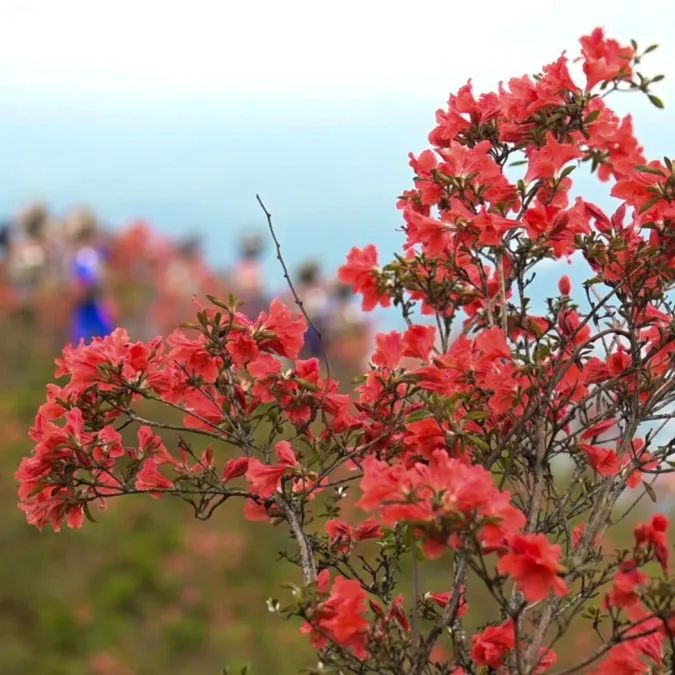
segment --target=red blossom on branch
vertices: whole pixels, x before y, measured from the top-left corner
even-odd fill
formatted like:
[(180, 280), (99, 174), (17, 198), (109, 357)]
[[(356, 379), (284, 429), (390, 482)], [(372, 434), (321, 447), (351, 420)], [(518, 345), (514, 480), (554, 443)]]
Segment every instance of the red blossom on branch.
[[(34, 446), (17, 471), (20, 507), (36, 527), (78, 527), (114, 497), (140, 492), (181, 497), (201, 519), (238, 500), (247, 520), (287, 527), (289, 547), (280, 555), (298, 567), (301, 580), (287, 605), (270, 601), (270, 610), (302, 619), (324, 669), (360, 673), (545, 673), (556, 663), (551, 645), (573, 625), (600, 638), (588, 654), (560, 652), (563, 672), (642, 673), (672, 669), (675, 592), (669, 566), (668, 519), (658, 514), (636, 528), (633, 549), (614, 551), (605, 532), (632, 510), (617, 508), (626, 489), (658, 499), (651, 483), (674, 465), (675, 445), (667, 436), (675, 407), (675, 322), (672, 299), (675, 281), (675, 173), (670, 158), (649, 161), (633, 132), (632, 116), (618, 117), (607, 104), (615, 90), (642, 91), (660, 108), (651, 86), (659, 81), (637, 72), (647, 51), (615, 41), (598, 29), (581, 38), (582, 83), (576, 83), (564, 54), (532, 76), (515, 77), (491, 92), (477, 94), (469, 80), (437, 113), (428, 148), (409, 156), (413, 184), (398, 198), (405, 238), (400, 256), (383, 263), (374, 245), (351, 249), (338, 277), (360, 296), (364, 310), (393, 306), (401, 311), (403, 328), (376, 335), (367, 371), (350, 388), (329, 376), (329, 359), (299, 359), (311, 318), (291, 284), (300, 314), (276, 300), (255, 318), (234, 297), (198, 306), (196, 322), (150, 342), (133, 341), (125, 330), (62, 350), (55, 376), (29, 434)], [(577, 174), (587, 167), (621, 203), (611, 214), (578, 194)], [(422, 594), (425, 564), (432, 558), (445, 568), (446, 588)], [(545, 309), (531, 308), (541, 274), (559, 279), (557, 296), (546, 298)], [(271, 216), (259, 199), (285, 269)], [(559, 273), (573, 255), (576, 262), (569, 275)], [(576, 278), (586, 263), (587, 279)]]

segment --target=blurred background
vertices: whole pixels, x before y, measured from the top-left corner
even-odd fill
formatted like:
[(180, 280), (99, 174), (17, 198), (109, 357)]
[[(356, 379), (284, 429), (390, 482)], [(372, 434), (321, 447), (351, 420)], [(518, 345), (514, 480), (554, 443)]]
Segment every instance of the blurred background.
[[(106, 4), (81, 0), (0, 0), (0, 147), (4, 164), (0, 181), (0, 456), (0, 673), (121, 675), (211, 673), (251, 661), (255, 672), (294, 673), (313, 662), (304, 639), (265, 610), (265, 599), (280, 594), (290, 572), (275, 557), (284, 537), (266, 536), (262, 547), (257, 525), (243, 522), (235, 509), (220, 510), (209, 523), (196, 522), (182, 504), (128, 499), (80, 532), (38, 533), (27, 526), (17, 508), (13, 472), (29, 446), (25, 434), (53, 371), (53, 359), (66, 342), (124, 326), (137, 338), (148, 339), (192, 317), (192, 295), (237, 293), (254, 315), (275, 295), (288, 296), (254, 194), (260, 193), (274, 217), (287, 262), (312, 315), (326, 335), (338, 372), (346, 381), (363, 367), (374, 328), (396, 324), (389, 316), (362, 317), (353, 298), (335, 281), (335, 271), (352, 245), (378, 244), (385, 260), (401, 243), (395, 197), (410, 184), (407, 152), (424, 150), (436, 109), (471, 76), (478, 93), (556, 59), (563, 50), (576, 55), (578, 37), (599, 24), (619, 40), (662, 45), (645, 63), (645, 72), (669, 76), (657, 86), (665, 112), (627, 94), (612, 101), (619, 113), (634, 110), (637, 134), (651, 157), (674, 151), (675, 55), (673, 2), (487, 1), (479, 7), (448, 2), (234, 2), (123, 0)], [(602, 190), (582, 178), (578, 184), (588, 197), (608, 207)], [(554, 293), (561, 271), (540, 277), (541, 298)], [(317, 354), (318, 346), (309, 339), (306, 354)]]

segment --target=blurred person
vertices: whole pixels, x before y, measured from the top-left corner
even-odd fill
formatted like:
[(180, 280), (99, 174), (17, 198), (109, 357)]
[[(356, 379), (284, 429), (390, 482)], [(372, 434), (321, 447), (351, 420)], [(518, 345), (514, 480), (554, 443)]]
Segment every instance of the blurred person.
[(73, 342), (77, 342), (108, 334), (113, 330), (114, 326), (111, 308), (106, 300), (105, 293), (105, 263), (99, 235), (99, 226), (95, 215), (87, 209), (76, 209), (69, 217), (67, 224), (73, 245), (72, 280), (74, 299), (72, 311), (71, 338)]
[(5, 227), (6, 252), (4, 265), (6, 278), (10, 288), (11, 304), (15, 311), (20, 311), (28, 329), (34, 330), (46, 349), (60, 348), (65, 340), (67, 331), (64, 308), (64, 289), (67, 279), (68, 257), (67, 243), (62, 223), (51, 215), (44, 204), (36, 202), (29, 205), (20, 212), (16, 219)]
[(159, 329), (155, 310), (160, 298), (161, 278), (173, 257), (175, 246), (169, 239), (160, 233), (147, 221), (137, 220), (127, 225), (112, 238), (110, 254), (108, 261), (109, 285), (118, 306), (120, 322), (135, 339), (150, 339), (156, 335)]
[[(315, 327), (309, 326), (305, 338), (305, 347), (306, 355), (310, 357), (324, 358), (324, 350), (322, 340), (329, 320), (329, 299), (326, 285), (322, 279), (320, 266), (316, 261), (310, 260), (301, 265), (298, 270), (296, 290), (305, 310)], [(295, 302), (295, 298), (290, 298), (288, 302)]]
[(194, 298), (200, 299), (207, 294), (218, 294), (220, 290), (218, 280), (204, 259), (201, 249), (201, 239), (197, 236), (191, 235), (178, 244), (164, 266), (158, 279), (158, 298), (153, 312), (160, 332), (165, 333), (178, 324), (189, 320), (194, 313)]
[(327, 328), (325, 332), (327, 348), (331, 359), (335, 366), (337, 376), (349, 379), (364, 371), (371, 347), (373, 338), (371, 325), (355, 300), (354, 294), (349, 286), (337, 281), (330, 288), (329, 305), (329, 318)]
[(11, 238), (11, 221), (5, 221), (0, 224), (0, 267), (4, 268), (6, 264), (9, 253)]
[(261, 258), (264, 249), (263, 240), (259, 233), (250, 232), (243, 235), (239, 244), (239, 258), (233, 268), (231, 281), (233, 290), (238, 300), (244, 303), (243, 310), (247, 315), (254, 317), (267, 308), (268, 299), (265, 293), (265, 278)]
[(47, 255), (46, 244), (47, 222), (49, 215), (45, 205), (39, 202), (34, 202), (21, 211), (13, 223), (9, 225), (6, 235), (7, 247), (7, 260), (9, 280), (21, 299), (28, 302), (33, 298), (45, 268)]
[(9, 269), (9, 259), (12, 233), (11, 232), (12, 226), (11, 221), (6, 221), (0, 225), (0, 316), (9, 314), (15, 310), (17, 306), (17, 297), (10, 282)]

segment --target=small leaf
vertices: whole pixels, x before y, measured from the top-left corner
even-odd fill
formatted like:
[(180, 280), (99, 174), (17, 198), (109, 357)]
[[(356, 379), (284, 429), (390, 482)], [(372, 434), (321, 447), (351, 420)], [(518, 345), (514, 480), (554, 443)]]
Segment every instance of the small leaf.
[(93, 523), (97, 523), (96, 522), (93, 516), (90, 511), (88, 503), (84, 503), (83, 506), (84, 515), (86, 516), (87, 520)]
[(464, 417), (464, 419), (471, 420), (480, 420), (484, 419), (490, 415), (489, 411), (483, 410), (474, 410), (467, 413)]
[(639, 213), (641, 214), (647, 211), (658, 202), (661, 198), (660, 196), (656, 196), (647, 202), (640, 208)]
[(214, 295), (208, 294), (206, 295), (207, 299), (213, 304), (224, 309), (227, 309), (227, 305), (225, 304), (216, 297)]
[(645, 490), (645, 491), (652, 501), (655, 503), (657, 502), (657, 497), (651, 485), (644, 481), (642, 483)]
[(596, 120), (599, 116), (601, 111), (599, 109), (593, 111), (587, 115), (583, 122), (586, 124), (590, 124)]
[(665, 107), (664, 104), (660, 98), (650, 93), (648, 97), (650, 101), (655, 107), (662, 109)]
[(648, 47), (647, 47), (643, 53), (646, 54), (651, 52), (658, 48), (658, 44), (653, 44)]
[(490, 445), (477, 435), (471, 434), (467, 435), (467, 439), (472, 443), (478, 447), (483, 450), (490, 450)]
[(576, 168), (576, 166), (572, 165), (567, 167), (562, 171), (558, 180), (561, 181), (572, 173)]
[(660, 176), (665, 177), (663, 171), (657, 168), (649, 166), (643, 166), (636, 166), (635, 169), (638, 172), (643, 173), (647, 173)]
[(419, 421), (428, 418), (432, 416), (430, 412), (426, 410), (418, 410), (413, 413), (406, 418), (408, 423)]

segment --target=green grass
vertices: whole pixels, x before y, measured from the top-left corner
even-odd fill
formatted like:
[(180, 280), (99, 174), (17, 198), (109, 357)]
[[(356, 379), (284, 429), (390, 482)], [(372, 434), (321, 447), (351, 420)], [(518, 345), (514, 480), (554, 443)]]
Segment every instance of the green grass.
[(177, 675), (220, 673), (227, 664), (236, 667), (251, 662), (254, 673), (294, 673), (313, 662), (311, 650), (297, 623), (287, 623), (266, 611), (266, 597), (283, 595), (282, 583), (295, 575), (289, 564), (277, 561), (277, 553), (286, 543), (282, 532), (244, 521), (237, 503), (220, 508), (208, 523), (193, 519), (189, 506), (175, 499), (154, 500), (141, 495), (113, 500), (105, 511), (93, 510), (97, 523), (86, 522), (81, 531), (39, 532), (28, 525), (16, 505), (16, 485), (13, 476), (21, 457), (31, 449), (26, 434), (53, 370), (53, 356), (24, 323), (4, 324), (0, 358), (7, 373), (0, 397), (2, 471), (0, 477), (0, 671), (4, 675), (109, 675), (170, 673)]
[[(267, 597), (285, 598), (284, 582), (298, 579), (297, 571), (276, 556), (288, 543), (283, 529), (245, 521), (236, 502), (219, 509), (208, 523), (193, 519), (189, 506), (175, 499), (154, 500), (140, 495), (113, 500), (106, 511), (93, 510), (97, 523), (86, 522), (81, 531), (39, 532), (26, 524), (22, 513), (16, 507), (16, 484), (12, 476), (21, 458), (31, 449), (26, 433), (54, 370), (51, 346), (43, 344), (28, 320), (0, 324), (3, 334), (0, 352), (4, 385), (0, 392), (0, 448), (3, 470), (0, 474), (0, 671), (4, 675), (195, 675), (219, 675), (228, 664), (234, 672), (249, 662), (253, 673), (293, 674), (316, 662), (307, 640), (299, 634), (299, 622), (286, 622), (266, 610)], [(422, 590), (448, 591), (449, 576), (446, 559), (423, 567)], [(492, 604), (486, 591), (471, 591), (468, 628), (475, 628), (491, 617)], [(563, 664), (590, 650), (582, 628), (559, 646), (558, 652)], [(630, 546), (632, 523), (645, 518), (653, 506), (647, 498), (613, 539), (617, 545)], [(404, 578), (411, 579), (410, 570), (404, 570)]]

